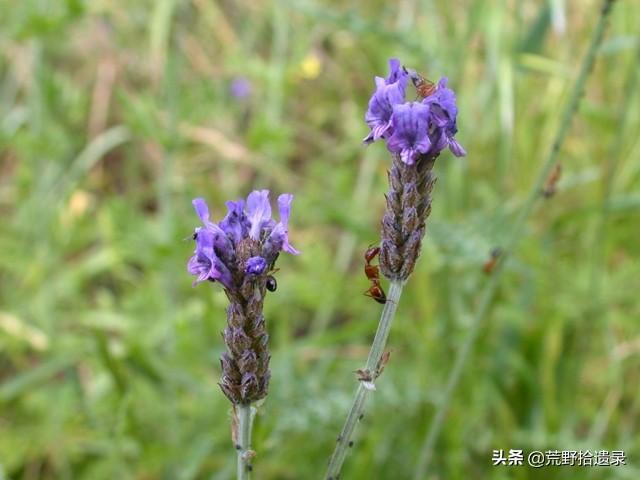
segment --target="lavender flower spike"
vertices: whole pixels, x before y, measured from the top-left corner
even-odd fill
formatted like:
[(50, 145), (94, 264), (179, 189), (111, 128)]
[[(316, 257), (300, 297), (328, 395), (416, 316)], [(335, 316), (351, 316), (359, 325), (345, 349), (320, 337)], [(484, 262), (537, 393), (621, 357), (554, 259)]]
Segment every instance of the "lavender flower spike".
[[(388, 149), (393, 155), (391, 168), (389, 172), (389, 191), (387, 195), (387, 207), (382, 223), (380, 270), (390, 280), (405, 281), (413, 270), (421, 249), (421, 243), (426, 228), (425, 223), (431, 209), (431, 191), (435, 183), (435, 177), (432, 172), (435, 161), (442, 151), (448, 147), (455, 156), (463, 156), (467, 153), (455, 138), (457, 131), (457, 109), (455, 93), (447, 87), (447, 78), (443, 77), (432, 94), (415, 102), (399, 102), (392, 104), (389, 124), (382, 135), (377, 134), (379, 126), (375, 124), (370, 135), (371, 139), (384, 138)], [(380, 92), (376, 91), (371, 99), (368, 114), (373, 105), (379, 104)], [(398, 78), (397, 82), (405, 81), (396, 68), (390, 78)]]
[[(457, 132), (457, 107), (454, 92), (447, 87), (447, 78), (442, 78), (435, 87), (415, 72), (401, 67), (399, 60), (391, 59), (389, 63), (391, 72), (386, 80), (376, 76), (376, 90), (370, 99), (365, 119), (371, 131), (365, 139), (365, 144), (382, 138), (392, 155), (392, 164), (388, 174), (389, 190), (386, 196), (386, 210), (383, 216), (379, 252), (379, 269), (390, 282), (387, 296), (383, 301), (384, 305), (365, 367), (356, 371), (359, 384), (327, 468), (325, 480), (337, 480), (346, 457), (353, 444), (352, 437), (363, 414), (367, 398), (375, 388), (375, 383), (386, 363), (385, 350), (391, 327), (404, 285), (414, 269), (419, 254), (428, 216), (431, 210), (431, 193), (436, 180), (432, 170), (437, 158), (447, 146), (455, 156), (466, 155), (465, 149), (454, 139)], [(419, 100), (406, 102), (404, 98), (407, 78), (411, 78)]]
[(280, 251), (299, 254), (288, 242), (288, 222), (293, 195), (282, 194), (278, 200), (281, 221), (272, 220), (268, 189), (250, 192), (246, 201), (227, 202), (228, 213), (218, 225), (211, 220), (208, 206), (203, 199), (195, 199), (192, 203), (203, 225), (196, 228), (194, 235), (196, 246), (194, 254), (188, 262), (188, 272), (196, 277), (195, 284), (207, 280), (221, 283), (230, 302), (227, 312), (227, 327), (222, 334), (228, 350), (221, 358), (222, 370), (221, 389), (234, 405), (247, 405), (266, 396), (270, 376), (269, 367), (268, 336), (262, 311), (266, 290), (267, 277), (273, 269)]

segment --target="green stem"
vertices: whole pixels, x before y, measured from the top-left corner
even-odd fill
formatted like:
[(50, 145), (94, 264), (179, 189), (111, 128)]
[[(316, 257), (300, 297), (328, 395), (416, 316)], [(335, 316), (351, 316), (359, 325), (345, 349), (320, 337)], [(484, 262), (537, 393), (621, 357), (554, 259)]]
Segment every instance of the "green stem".
[(238, 434), (236, 447), (237, 451), (237, 480), (250, 480), (251, 460), (253, 453), (251, 450), (251, 438), (253, 414), (251, 404), (240, 404), (235, 407), (236, 408)]
[(380, 364), (388, 338), (391, 326), (404, 285), (403, 281), (391, 281), (389, 292), (369, 354), (367, 362), (364, 370), (371, 373), (371, 381), (366, 382), (360, 381), (351, 407), (331, 458), (326, 475), (326, 480), (337, 480), (348, 450), (353, 444), (351, 440), (356, 427), (363, 414), (367, 397), (373, 391)]
[(556, 162), (560, 148), (567, 134), (582, 95), (586, 81), (595, 61), (596, 54), (603, 38), (607, 19), (615, 0), (604, 0), (599, 20), (591, 39), (591, 43), (583, 61), (570, 98), (561, 118), (560, 123), (550, 150), (537, 178), (503, 246), (504, 252), (491, 279), (483, 291), (478, 309), (472, 320), (472, 325), (462, 346), (458, 353), (452, 370), (450, 374), (442, 397), (439, 403), (421, 449), (415, 472), (414, 479), (419, 480), (427, 477), (427, 471), (438, 436), (442, 428), (446, 414), (451, 403), (451, 398), (458, 384), (465, 366), (470, 355), (485, 317), (489, 310), (500, 280), (507, 255), (513, 251), (522, 236), (523, 228), (534, 207), (546, 180)]
[(589, 318), (589, 322), (598, 321), (603, 322), (608, 312), (601, 306), (601, 283), (602, 283), (608, 231), (607, 227), (611, 208), (611, 199), (614, 183), (624, 144), (625, 127), (629, 116), (633, 109), (633, 102), (627, 101), (633, 98), (634, 91), (638, 84), (640, 55), (640, 43), (636, 48), (636, 52), (624, 85), (622, 98), (626, 100), (620, 106), (616, 117), (617, 133), (609, 149), (606, 161), (603, 166), (603, 181), (602, 202), (596, 225), (595, 233), (590, 250), (594, 253), (592, 257), (588, 298), (593, 302)]

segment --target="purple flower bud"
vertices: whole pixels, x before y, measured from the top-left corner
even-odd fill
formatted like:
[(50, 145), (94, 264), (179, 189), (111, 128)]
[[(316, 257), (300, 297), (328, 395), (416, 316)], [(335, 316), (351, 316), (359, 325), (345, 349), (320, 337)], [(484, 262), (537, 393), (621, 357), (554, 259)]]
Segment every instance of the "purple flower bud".
[(242, 396), (247, 397), (251, 395), (255, 391), (260, 389), (260, 384), (258, 379), (256, 375), (252, 372), (247, 372), (242, 375), (240, 389)]
[(456, 139), (451, 136), (450, 136), (448, 137), (447, 138), (448, 142), (448, 146), (450, 150), (455, 156), (459, 157), (466, 156), (467, 152), (466, 151), (463, 147)]
[(259, 256), (255, 256), (248, 259), (245, 264), (245, 273), (252, 275), (260, 275), (265, 272), (267, 266), (267, 262), (263, 257)]

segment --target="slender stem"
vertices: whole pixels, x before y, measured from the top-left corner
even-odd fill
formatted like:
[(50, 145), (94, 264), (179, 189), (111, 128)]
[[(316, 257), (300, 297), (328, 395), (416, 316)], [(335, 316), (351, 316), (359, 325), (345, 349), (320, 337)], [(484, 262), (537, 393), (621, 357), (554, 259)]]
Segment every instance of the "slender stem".
[[(601, 287), (607, 272), (605, 263), (607, 246), (609, 216), (611, 212), (611, 198), (613, 191), (615, 177), (620, 164), (624, 145), (625, 128), (629, 115), (633, 110), (633, 96), (638, 85), (640, 54), (640, 44), (637, 45), (635, 56), (631, 63), (621, 98), (625, 99), (619, 107), (616, 124), (618, 128), (615, 137), (608, 150), (607, 160), (603, 167), (603, 181), (602, 202), (595, 229), (595, 233), (590, 249), (593, 253), (591, 267), (588, 298), (593, 302), (584, 320), (591, 325), (599, 324), (608, 326), (605, 330), (608, 338), (608, 343), (613, 350), (614, 337), (613, 328), (608, 321), (609, 310), (604, 307), (603, 293)], [(597, 445), (602, 443), (602, 438), (607, 429), (613, 413), (617, 409), (622, 397), (620, 387), (614, 387), (607, 396), (597, 414), (589, 430), (587, 444)], [(613, 373), (618, 383), (614, 379), (614, 385), (624, 385), (621, 366), (622, 360), (619, 356), (614, 355), (608, 371)]]
[(611, 207), (611, 197), (615, 178), (624, 144), (623, 140), (626, 132), (625, 128), (629, 115), (633, 110), (633, 102), (627, 101), (633, 98), (634, 91), (638, 84), (638, 79), (640, 72), (638, 65), (640, 61), (640, 43), (636, 48), (636, 52), (632, 62), (624, 85), (622, 97), (625, 101), (620, 105), (616, 117), (617, 133), (608, 150), (607, 159), (603, 166), (603, 181), (602, 202), (596, 225), (595, 233), (590, 250), (594, 253), (592, 257), (588, 297), (593, 303), (589, 322), (598, 320), (604, 324), (604, 320), (608, 312), (600, 305), (601, 297), (601, 283), (604, 276), (602, 272), (605, 258), (608, 229), (607, 228)]
[(251, 450), (251, 438), (253, 414), (251, 404), (238, 404), (236, 408), (238, 435), (236, 448), (237, 450), (237, 480), (250, 480), (251, 463), (250, 465), (253, 452)]
[(360, 381), (351, 407), (331, 458), (326, 475), (326, 480), (337, 480), (348, 450), (353, 444), (351, 440), (356, 427), (363, 414), (367, 397), (373, 391), (379, 368), (389, 334), (391, 326), (404, 285), (403, 281), (391, 281), (389, 292), (369, 354), (364, 371), (371, 373), (371, 381)]
[(564, 111), (555, 137), (545, 162), (542, 166), (537, 180), (534, 184), (505, 242), (503, 255), (489, 282), (483, 290), (479, 306), (472, 320), (472, 325), (463, 344), (458, 353), (443, 394), (421, 449), (414, 476), (414, 480), (420, 480), (427, 477), (427, 471), (438, 436), (441, 430), (453, 395), (474, 345), (481, 327), (491, 305), (501, 277), (507, 254), (512, 252), (522, 236), (523, 228), (535, 205), (540, 196), (540, 192), (556, 161), (560, 148), (568, 132), (571, 121), (578, 107), (586, 81), (595, 61), (596, 53), (602, 41), (608, 16), (615, 0), (604, 0), (598, 24), (594, 31), (589, 48), (584, 58), (569, 101)]

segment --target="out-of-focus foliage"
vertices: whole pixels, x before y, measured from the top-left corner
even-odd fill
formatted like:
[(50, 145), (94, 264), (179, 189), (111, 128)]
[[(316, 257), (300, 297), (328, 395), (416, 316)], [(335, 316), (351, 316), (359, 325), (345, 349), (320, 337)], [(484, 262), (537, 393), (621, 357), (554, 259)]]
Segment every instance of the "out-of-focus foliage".
[[(217, 286), (192, 287), (184, 266), (194, 246), (187, 238), (198, 221), (189, 202), (204, 195), (220, 219), (225, 198), (240, 198), (256, 187), (295, 193), (290, 236), (303, 255), (281, 257), (277, 292), (269, 295), (266, 308), (273, 348), (271, 392), (256, 418), (256, 479), (320, 479), (355, 386), (354, 370), (362, 365), (381, 307), (361, 294), (368, 286), (362, 271), (362, 251), (377, 240), (389, 157), (381, 144), (363, 148), (363, 116), (375, 75), (386, 74), (386, 60), (393, 55), (433, 79), (446, 74), (459, 99), (459, 138), (470, 154), (461, 160), (444, 153), (435, 166), (439, 177), (424, 251), (403, 296), (390, 341), (392, 355), (344, 469), (345, 479), (412, 478), (430, 421), (487, 277), (481, 269), (492, 247), (500, 244), (529, 190), (558, 123), (560, 113), (598, 17), (599, 2), (592, 0), (505, 1), (463, 0), (337, 2), (325, 0), (215, 1), (0, 0), (0, 469), (0, 479), (228, 479), (233, 475), (234, 454), (229, 435), (229, 405), (217, 386), (226, 298)], [(640, 3), (619, 0), (580, 109), (560, 155), (564, 168), (557, 195), (541, 204), (528, 222), (525, 239), (510, 259), (495, 302), (453, 400), (426, 479), (486, 478), (640, 478), (639, 318), (640, 104), (637, 81)], [(625, 450), (631, 465), (606, 469), (490, 467), (494, 448)], [(230, 86), (238, 76), (250, 80), (253, 94), (241, 100), (230, 95)]]

